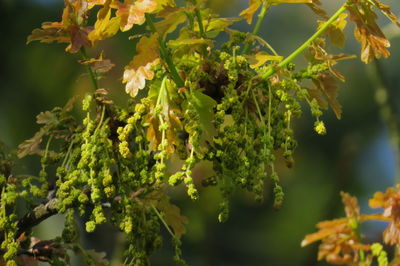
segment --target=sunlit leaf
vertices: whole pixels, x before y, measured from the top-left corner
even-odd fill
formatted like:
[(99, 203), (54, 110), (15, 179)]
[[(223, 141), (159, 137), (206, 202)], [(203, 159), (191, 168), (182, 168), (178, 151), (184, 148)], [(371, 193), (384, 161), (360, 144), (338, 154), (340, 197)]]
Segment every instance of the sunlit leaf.
[(249, 7), (241, 12), (240, 15), (242, 17), (245, 19), (246, 19), (247, 23), (250, 24), (252, 23), (252, 19), (254, 14), (258, 9), (261, 6), (262, 2), (261, 0), (250, 0), (250, 2)]
[(350, 196), (350, 194), (343, 192), (341, 192), (342, 201), (345, 208), (345, 212), (347, 217), (353, 217), (358, 218), (360, 215), (360, 208), (358, 204), (357, 198), (355, 197)]
[(255, 54), (246, 56), (250, 65), (251, 68), (256, 68), (264, 64), (268, 61), (278, 61), (278, 62), (282, 60), (282, 56), (277, 56), (271, 55), (265, 52), (265, 51), (261, 51)]
[(125, 69), (123, 77), (123, 83), (127, 83), (125, 89), (127, 93), (134, 97), (137, 95), (138, 91), (144, 88), (147, 80), (152, 80), (154, 76), (154, 73), (151, 69), (151, 67), (159, 62), (159, 48), (158, 35), (157, 33), (147, 37), (142, 37), (136, 46), (137, 55), (136, 55)]
[(319, 241), (328, 236), (339, 232), (342, 228), (341, 226), (337, 226), (339, 227), (334, 228), (336, 227), (325, 229), (323, 229), (315, 233), (310, 234), (306, 235), (304, 239), (302, 240), (301, 245), (303, 247), (312, 243)]
[(88, 4), (82, 0), (78, 0), (71, 2), (69, 1), (65, 1), (66, 6), (64, 9), (61, 22), (46, 22), (42, 24), (42, 28), (33, 30), (32, 34), (28, 36), (27, 43), (38, 40), (39, 41), (48, 43), (52, 42), (69, 43), (69, 44), (66, 50), (71, 53), (75, 53), (79, 51), (82, 46), (91, 46), (91, 43), (88, 39), (88, 34), (92, 29), (89, 27), (82, 26), (87, 17), (87, 12), (89, 11)]
[(145, 14), (154, 12), (159, 6), (156, 0), (136, 0), (138, 1), (130, 0), (125, 0), (123, 3), (118, 1), (113, 1), (111, 5), (112, 7), (117, 9), (116, 14), (120, 19), (120, 27), (121, 31), (127, 31), (131, 29), (135, 25), (142, 25), (145, 21)]
[(120, 17), (115, 17), (111, 18), (111, 13), (110, 2), (112, 1), (107, 1), (103, 8), (98, 11), (97, 16), (97, 20), (94, 27), (94, 30), (90, 32), (88, 36), (89, 40), (93, 42), (94, 43), (100, 40), (102, 40), (113, 36), (118, 32), (120, 25)]

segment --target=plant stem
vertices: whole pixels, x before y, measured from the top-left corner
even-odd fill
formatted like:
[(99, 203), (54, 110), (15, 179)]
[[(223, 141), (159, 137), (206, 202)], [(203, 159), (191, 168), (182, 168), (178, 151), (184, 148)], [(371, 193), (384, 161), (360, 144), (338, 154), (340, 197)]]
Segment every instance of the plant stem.
[[(164, 41), (161, 36), (159, 36), (160, 52), (162, 58), (166, 63), (169, 69), (169, 72), (172, 78), (178, 87), (184, 87), (184, 82), (177, 71), (177, 70), (170, 54), (168, 53), (167, 48)], [(149, 14), (145, 14), (146, 18), (146, 21), (150, 28), (153, 33), (157, 33), (156, 27), (155, 26)]]
[(300, 54), (306, 49), (308, 48), (310, 44), (326, 30), (346, 9), (346, 3), (345, 3), (326, 21), (320, 29), (316, 32), (305, 42), (291, 54), (282, 61), (280, 62), (276, 68), (272, 67), (265, 73), (261, 76), (263, 80), (268, 78), (275, 73), (277, 69), (284, 67)]
[[(93, 87), (96, 92), (98, 89), (98, 87), (96, 75), (93, 71), (91, 67), (88, 65), (86, 65), (86, 68), (92, 82)], [(88, 59), (85, 48), (82, 46), (80, 50), (80, 52), (82, 56), (83, 59), (86, 60)]]
[(195, 14), (198, 21), (200, 34), (201, 37), (205, 37), (204, 32), (204, 26), (203, 26), (201, 14), (199, 9), (197, 7), (195, 10)]
[[(262, 8), (258, 16), (258, 18), (255, 26), (252, 32), (253, 35), (257, 35), (259, 32), (265, 16), (270, 6), (269, 5), (265, 3), (266, 4), (263, 4)], [(242, 54), (246, 54), (250, 50), (251, 44), (249, 41), (248, 43), (246, 43), (242, 51)]]

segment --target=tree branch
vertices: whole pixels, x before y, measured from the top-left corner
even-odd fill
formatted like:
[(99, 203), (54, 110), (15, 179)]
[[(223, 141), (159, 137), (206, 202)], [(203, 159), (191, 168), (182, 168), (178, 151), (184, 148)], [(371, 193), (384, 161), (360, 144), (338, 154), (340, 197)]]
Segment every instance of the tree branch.
[(23, 233), (29, 230), (40, 223), (44, 220), (58, 213), (56, 206), (57, 204), (58, 199), (57, 198), (53, 198), (48, 201), (49, 202), (43, 203), (37, 206), (31, 211), (27, 213), (18, 221), (17, 226), (18, 229), (16, 234), (16, 238), (17, 238)]

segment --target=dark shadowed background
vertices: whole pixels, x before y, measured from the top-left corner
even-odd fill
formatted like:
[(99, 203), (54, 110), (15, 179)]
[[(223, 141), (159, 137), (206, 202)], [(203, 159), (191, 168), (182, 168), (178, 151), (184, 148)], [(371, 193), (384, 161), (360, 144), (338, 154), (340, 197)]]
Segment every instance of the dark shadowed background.
[[(286, 197), (281, 211), (272, 210), (271, 195), (266, 191), (266, 201), (260, 205), (246, 195), (238, 192), (232, 202), (230, 218), (224, 225), (217, 222), (218, 193), (211, 188), (203, 189), (197, 202), (190, 201), (182, 190), (172, 192), (174, 201), (189, 219), (187, 234), (183, 238), (183, 256), (191, 266), (300, 265), (326, 265), (316, 259), (317, 245), (301, 248), (300, 243), (305, 234), (313, 232), (318, 221), (344, 216), (339, 191), (346, 191), (358, 197), (363, 211), (371, 212), (366, 203), (375, 190), (384, 190), (395, 183), (398, 174), (397, 155), (391, 145), (388, 128), (381, 116), (381, 109), (376, 99), (383, 99), (382, 91), (377, 93), (376, 72), (373, 67), (368, 67), (355, 59), (339, 63), (338, 69), (347, 76), (347, 82), (340, 84), (339, 99), (343, 107), (343, 118), (338, 121), (330, 110), (323, 117), (329, 134), (319, 137), (313, 130), (313, 121), (306, 107), (302, 120), (296, 121), (295, 129), (299, 145), (295, 154), (295, 166), (291, 169), (279, 168)], [(91, 85), (83, 67), (77, 63), (78, 56), (64, 53), (65, 44), (43, 44), (36, 42), (26, 46), (26, 37), (44, 21), (59, 21), (64, 3), (60, 0), (0, 0), (0, 138), (10, 149), (14, 149), (24, 140), (31, 137), (36, 131), (35, 116), (40, 112), (64, 105), (71, 96), (91, 90)], [(263, 24), (261, 35), (283, 56), (287, 55), (308, 38), (315, 30), (315, 15), (304, 5), (282, 5), (272, 7)], [(384, 17), (380, 15), (379, 20), (392, 43), (390, 59), (379, 61), (388, 90), (388, 96), (398, 122), (400, 111), (400, 32)], [(116, 98), (122, 100), (127, 98), (121, 80), (123, 68), (131, 59), (134, 53), (135, 41), (128, 41), (127, 37), (135, 33), (129, 32), (102, 44), (107, 56), (117, 65), (110, 73), (110, 77), (100, 82), (103, 87), (107, 87)], [(91, 234), (82, 233), (82, 241), (86, 247), (108, 252), (110, 260), (116, 265), (122, 239), (115, 230), (105, 226)], [(247, 0), (224, 1), (220, 0), (209, 1), (222, 16), (237, 16), (248, 4)], [(51, 238), (60, 233), (63, 226), (63, 217), (59, 214), (34, 229), (41, 239)], [(172, 265), (172, 248), (166, 240), (164, 247), (153, 255), (154, 265)], [(37, 158), (27, 158), (18, 161), (15, 170), (19, 173), (37, 173), (39, 167)], [(348, 36), (344, 53), (359, 55), (359, 45), (352, 35), (353, 27), (350, 23), (346, 31)], [(383, 224), (368, 224), (364, 229), (368, 241), (379, 241)], [(324, 5), (331, 14), (343, 1), (325, 1)], [(397, 15), (400, 11), (400, 2), (395, 0), (386, 2)], [(244, 31), (252, 31), (249, 26), (242, 22), (232, 27)], [(299, 66), (304, 65), (301, 57), (295, 61)], [(197, 176), (207, 170), (198, 167)]]

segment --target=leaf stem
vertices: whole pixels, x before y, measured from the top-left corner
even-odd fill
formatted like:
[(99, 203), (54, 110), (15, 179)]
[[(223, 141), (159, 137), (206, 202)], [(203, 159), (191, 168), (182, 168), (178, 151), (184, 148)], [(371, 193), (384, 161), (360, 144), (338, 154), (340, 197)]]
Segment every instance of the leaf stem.
[[(161, 36), (159, 36), (160, 52), (162, 58), (168, 66), (171, 77), (174, 81), (178, 87), (184, 87), (184, 82), (180, 76), (177, 70), (170, 54), (168, 53), (167, 48), (164, 41)], [(156, 27), (155, 26), (149, 14), (145, 14), (147, 24), (148, 24), (150, 28), (153, 33), (157, 33)]]
[[(97, 78), (95, 72), (93, 72), (92, 68), (88, 65), (86, 65), (86, 68), (92, 82), (93, 87), (96, 92), (98, 89)], [(84, 60), (88, 60), (88, 59), (85, 48), (82, 46), (80, 50), (81, 55)]]
[(266, 79), (268, 78), (275, 73), (277, 69), (284, 67), (300, 54), (306, 49), (308, 48), (310, 44), (326, 30), (346, 9), (346, 3), (345, 3), (323, 24), (321, 28), (316, 31), (313, 35), (298, 48), (292, 53), (282, 61), (279, 63), (277, 67), (271, 67), (267, 72), (262, 75), (262, 79)]
[[(270, 6), (266, 3), (264, 3), (258, 16), (258, 18), (255, 26), (252, 32), (253, 35), (257, 35), (259, 32), (264, 19), (267, 12)], [(251, 45), (251, 42), (247, 42), (244, 47), (242, 51), (242, 54), (247, 54), (250, 49)]]
[(165, 227), (169, 233), (172, 237), (173, 238), (175, 238), (175, 234), (173, 233), (171, 229), (166, 222), (160, 213), (154, 205), (151, 205), (151, 206), (154, 211)]

